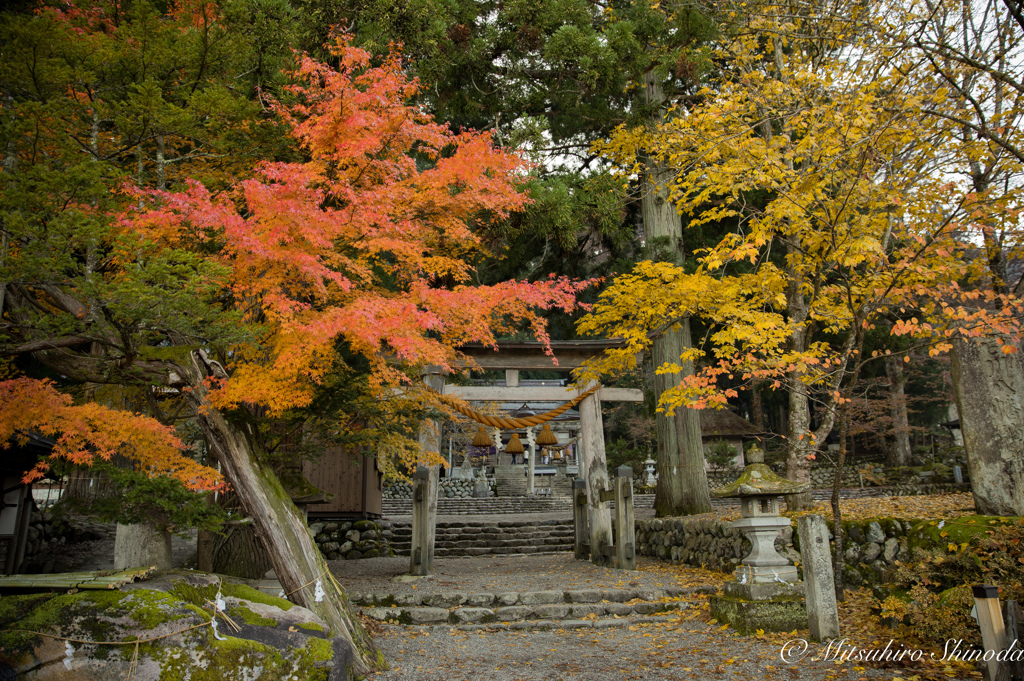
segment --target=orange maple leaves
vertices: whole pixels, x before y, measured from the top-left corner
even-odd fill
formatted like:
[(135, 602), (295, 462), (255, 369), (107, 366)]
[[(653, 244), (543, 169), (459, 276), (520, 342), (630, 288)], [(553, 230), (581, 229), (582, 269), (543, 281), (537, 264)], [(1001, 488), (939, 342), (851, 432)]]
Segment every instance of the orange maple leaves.
[(196, 182), (180, 193), (151, 193), (157, 204), (122, 219), (125, 231), (149, 241), (141, 247), (182, 246), (195, 236), (221, 239), (224, 247), (214, 257), (230, 267), (232, 295), (251, 321), (271, 329), (260, 346), (236, 349), (231, 379), (212, 396), (217, 407), (245, 402), (266, 405), (274, 412), (308, 404), (318, 382), (331, 367), (338, 340), (370, 359), (376, 384), (395, 384), (403, 378), (394, 363), (454, 366), (457, 344), (475, 341), (493, 344), (497, 334), (527, 326), (543, 341), (548, 337), (539, 310), (575, 308), (575, 293), (588, 284), (553, 278), (538, 283), (508, 282), (488, 287), (472, 286), (469, 257), (484, 250), (472, 226), (521, 208), (529, 199), (515, 189), (524, 161), (493, 146), (487, 133), (453, 132), (407, 102), (419, 86), (405, 77), (397, 55), (372, 68), (366, 52), (340, 43), (335, 51), (341, 65), (335, 69), (307, 58), (300, 59), (291, 93), (296, 101), (272, 104), (308, 158), (302, 163), (265, 163), (258, 166), (255, 178), (238, 183), (229, 195), (215, 197)]
[[(192, 490), (203, 491), (217, 489), (224, 482), (218, 472), (181, 454), (182, 444), (170, 428), (149, 417), (109, 408), (93, 403), (74, 405), (70, 397), (57, 391), (51, 381), (20, 378), (0, 382), (0, 403), (6, 406), (0, 410), (0, 448), (7, 448), (11, 439), (23, 438), (26, 430), (57, 439), (50, 458), (61, 458), (80, 465), (89, 465), (97, 459), (108, 460), (116, 453), (139, 463), (142, 471), (152, 476), (164, 475), (178, 479)], [(25, 475), (25, 483), (42, 478), (50, 466), (46, 461), (39, 463)]]

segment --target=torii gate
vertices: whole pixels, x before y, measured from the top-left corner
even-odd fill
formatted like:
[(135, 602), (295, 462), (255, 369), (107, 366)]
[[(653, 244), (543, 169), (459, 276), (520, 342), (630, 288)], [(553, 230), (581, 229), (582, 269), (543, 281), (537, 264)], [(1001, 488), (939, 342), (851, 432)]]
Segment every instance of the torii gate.
[[(551, 370), (569, 372), (607, 349), (624, 346), (624, 342), (615, 340), (590, 340), (586, 341), (554, 341), (549, 344), (558, 365), (545, 352), (545, 346), (538, 342), (501, 342), (497, 349), (479, 344), (461, 346), (460, 350), (480, 368), (487, 370), (505, 370), (506, 386), (464, 386), (446, 385), (440, 372), (424, 375), (425, 383), (439, 393), (469, 401), (529, 402), (538, 401), (566, 402), (583, 394), (585, 390), (570, 390), (556, 386), (519, 386), (519, 370)], [(581, 420), (580, 455), (580, 470), (588, 491), (588, 515), (590, 535), (591, 559), (596, 565), (613, 567), (614, 557), (605, 555), (601, 548), (612, 544), (612, 523), (608, 502), (603, 500), (601, 493), (609, 488), (601, 407), (601, 401), (643, 402), (642, 389), (603, 387), (583, 398), (577, 406)], [(438, 429), (436, 422), (420, 430), (420, 444), (423, 451), (439, 452)]]

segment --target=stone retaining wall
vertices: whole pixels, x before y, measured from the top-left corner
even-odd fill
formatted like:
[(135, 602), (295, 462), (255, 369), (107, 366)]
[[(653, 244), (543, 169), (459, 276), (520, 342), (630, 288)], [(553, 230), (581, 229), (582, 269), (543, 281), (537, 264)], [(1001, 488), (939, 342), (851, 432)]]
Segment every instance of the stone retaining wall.
[(393, 536), (391, 523), (384, 520), (355, 520), (353, 521), (332, 521), (311, 523), (309, 529), (322, 554), (329, 560), (345, 559), (349, 560), (396, 555), (389, 545)]
[[(813, 489), (831, 488), (834, 482), (835, 474), (835, 467), (830, 465), (820, 465), (811, 469), (811, 481)], [(712, 470), (707, 472), (708, 483), (710, 488), (720, 487), (734, 482), (742, 471), (737, 469), (728, 469), (726, 470)], [(847, 464), (844, 468), (842, 487), (860, 487), (860, 478), (857, 469)]]
[[(730, 523), (712, 519), (668, 518), (636, 521), (636, 541), (639, 555), (649, 556), (725, 572), (732, 572), (750, 549), (750, 544)], [(843, 523), (846, 530), (846, 581), (851, 586), (879, 584), (884, 581), (886, 573), (896, 560), (906, 560), (909, 556), (907, 538), (910, 528), (910, 521), (893, 519)], [(799, 545), (794, 522), (793, 526), (782, 530), (776, 542), (776, 550), (793, 565), (800, 561)]]
[[(439, 482), (439, 498), (473, 498), (474, 480), (450, 478), (441, 478)], [(383, 485), (383, 499), (412, 499), (412, 482), (390, 481)], [(496, 495), (492, 487), (489, 491), (489, 496)]]

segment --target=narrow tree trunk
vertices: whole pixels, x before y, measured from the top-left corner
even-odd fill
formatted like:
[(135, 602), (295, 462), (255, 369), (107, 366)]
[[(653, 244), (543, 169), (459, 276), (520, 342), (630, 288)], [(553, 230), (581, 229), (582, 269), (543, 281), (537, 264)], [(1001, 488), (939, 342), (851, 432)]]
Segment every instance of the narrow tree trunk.
[[(805, 373), (797, 368), (788, 373), (789, 407), (788, 412), (786, 478), (796, 482), (810, 482), (811, 458), (816, 452), (817, 446), (811, 438), (811, 418), (808, 386), (804, 381)], [(798, 272), (790, 270), (787, 292), (787, 307), (791, 332), (788, 348), (791, 352), (801, 353), (807, 350), (808, 334), (807, 322), (809, 311), (803, 288), (804, 280)], [(794, 511), (809, 508), (812, 504), (812, 493), (808, 491), (803, 493), (786, 495), (787, 510)], [(790, 237), (786, 244), (788, 256), (793, 257), (801, 249), (796, 237)]]
[(1016, 354), (1005, 354), (994, 339), (958, 339), (953, 342), (951, 369), (953, 387), (975, 503), (979, 514), (1013, 516), (1024, 515), (1024, 374), (1024, 343), (1018, 345)]
[(912, 453), (909, 436), (909, 423), (905, 390), (906, 379), (903, 369), (903, 359), (896, 355), (889, 355), (884, 358), (885, 371), (890, 385), (889, 397), (892, 426), (891, 442), (887, 452), (887, 466), (892, 467), (905, 466), (909, 464)]
[(252, 524), (230, 525), (224, 528), (223, 534), (212, 534), (209, 538), (209, 571), (246, 579), (260, 580), (273, 566), (269, 556), (269, 552), (257, 534)]
[(831, 506), (833, 512), (834, 558), (833, 556), (834, 584), (836, 599), (841, 602), (845, 600), (844, 567), (845, 563), (844, 544), (845, 535), (842, 523), (842, 513), (840, 495), (847, 452), (847, 446), (849, 415), (849, 408), (847, 403), (841, 407), (842, 411), (840, 418), (840, 448), (835, 467), (835, 476), (832, 487)]
[[(265, 546), (274, 569), (290, 600), (316, 613), (330, 628), (330, 636), (347, 640), (353, 647), (353, 673), (365, 674), (371, 670), (385, 668), (384, 660), (359, 622), (345, 594), (336, 587), (323, 558), (311, 537), (302, 515), (291, 501), (277, 477), (260, 456), (249, 429), (228, 420), (207, 401), (203, 380), (208, 373), (215, 373), (215, 365), (194, 351), (192, 371), (188, 372), (191, 389), (184, 393), (194, 407), (209, 447), (220, 463), (226, 478), (232, 486)], [(324, 593), (319, 601), (315, 598), (317, 582)]]
[[(661, 414), (656, 417), (658, 474), (655, 502), (656, 515), (660, 517), (708, 512), (712, 509), (706, 475), (699, 416), (696, 410), (681, 407), (670, 417)], [(649, 248), (665, 249), (665, 258), (678, 264), (683, 261), (682, 225), (675, 207), (669, 199), (667, 188), (674, 177), (674, 171), (654, 158), (646, 158), (641, 208), (646, 240)], [(653, 341), (654, 369), (666, 363), (676, 363), (684, 368), (681, 374), (655, 375), (655, 398), (659, 401), (664, 391), (677, 386), (685, 376), (694, 375), (693, 362), (680, 362), (681, 353), (692, 347), (689, 322), (687, 318), (677, 328), (669, 329)], [(646, 76), (645, 95), (648, 104), (659, 109), (654, 123), (659, 123), (664, 99), (660, 81), (653, 72)]]
[(762, 434), (766, 432), (766, 419), (762, 391), (764, 384), (763, 382), (756, 382), (751, 389), (751, 414), (754, 424)]
[[(794, 380), (791, 385), (789, 393), (789, 422), (787, 435), (788, 441), (786, 467), (786, 476), (789, 480), (810, 483), (811, 477), (812, 457), (818, 449), (811, 437), (811, 419), (807, 386), (799, 380)], [(797, 494), (786, 495), (787, 509), (793, 511), (808, 508), (812, 505), (812, 493), (808, 491)]]
[[(658, 517), (674, 516), (704, 513), (712, 510), (706, 473), (700, 430), (699, 411), (679, 407), (672, 416), (659, 415), (656, 421), (658, 444), (658, 475), (655, 500), (655, 512)], [(679, 329), (671, 330), (654, 343), (653, 360), (656, 367), (669, 362), (679, 363), (682, 352), (690, 346), (689, 320), (684, 320)], [(678, 384), (678, 377), (671, 374), (655, 374), (655, 392), (658, 396), (665, 390)], [(692, 363), (683, 363), (684, 372), (692, 373)]]

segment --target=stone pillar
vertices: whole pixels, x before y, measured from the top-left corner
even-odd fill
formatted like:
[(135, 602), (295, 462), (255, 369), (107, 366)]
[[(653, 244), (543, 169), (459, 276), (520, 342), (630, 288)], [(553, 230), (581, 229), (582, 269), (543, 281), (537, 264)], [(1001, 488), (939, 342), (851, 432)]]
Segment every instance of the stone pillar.
[(607, 501), (602, 500), (602, 492), (606, 492), (609, 486), (600, 402), (597, 394), (591, 394), (580, 402), (582, 459), (581, 472), (585, 469), (585, 478), (587, 485), (589, 506), (588, 517), (590, 532), (590, 547), (591, 559), (594, 564), (605, 567), (613, 567), (614, 555), (605, 555), (604, 547), (612, 547), (611, 513)]
[(437, 510), (439, 470), (437, 465), (427, 467), (419, 466), (413, 476), (412, 509), (412, 539), (410, 555), (410, 574), (418, 576), (429, 575), (432, 571)]
[(809, 628), (812, 639), (820, 641), (839, 637), (840, 632), (832, 563), (830, 552), (829, 532), (825, 519), (818, 515), (811, 515), (798, 518), (798, 526)]
[(616, 533), (615, 542), (617, 567), (621, 569), (636, 570), (635, 525), (632, 488), (633, 472), (630, 466), (623, 465), (616, 469), (615, 490), (616, 512)]

